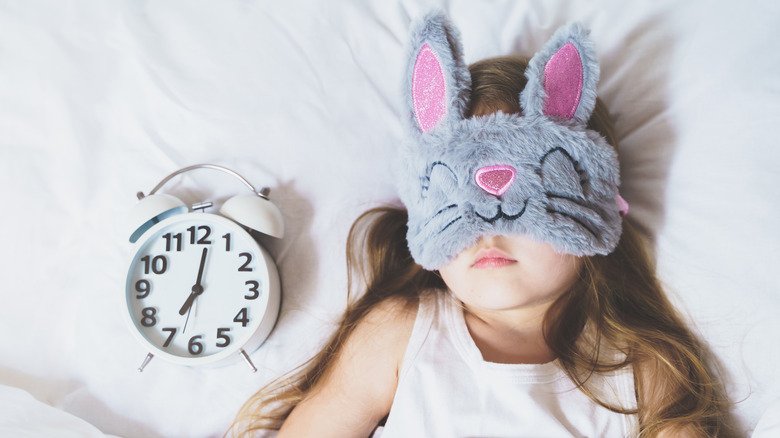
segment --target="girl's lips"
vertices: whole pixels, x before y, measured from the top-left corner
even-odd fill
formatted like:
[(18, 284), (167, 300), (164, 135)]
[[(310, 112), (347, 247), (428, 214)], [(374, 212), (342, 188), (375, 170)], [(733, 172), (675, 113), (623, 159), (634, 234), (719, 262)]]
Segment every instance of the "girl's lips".
[(496, 268), (501, 267), (512, 264), (517, 263), (517, 261), (499, 257), (486, 257), (479, 260), (474, 264), (472, 266), (479, 269), (490, 268)]
[(508, 254), (496, 248), (492, 248), (488, 249), (484, 248), (478, 251), (474, 259), (475, 261), (472, 265), (472, 267), (497, 267), (516, 262), (516, 260), (512, 259)]

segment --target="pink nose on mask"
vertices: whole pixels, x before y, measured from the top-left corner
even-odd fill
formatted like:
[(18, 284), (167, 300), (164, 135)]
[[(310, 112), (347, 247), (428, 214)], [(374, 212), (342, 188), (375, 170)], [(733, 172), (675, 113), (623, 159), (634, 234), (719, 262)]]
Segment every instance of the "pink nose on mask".
[(494, 195), (499, 196), (505, 192), (511, 185), (515, 178), (516, 172), (514, 167), (507, 165), (495, 165), (481, 168), (476, 172), (475, 179), (477, 184), (484, 190)]

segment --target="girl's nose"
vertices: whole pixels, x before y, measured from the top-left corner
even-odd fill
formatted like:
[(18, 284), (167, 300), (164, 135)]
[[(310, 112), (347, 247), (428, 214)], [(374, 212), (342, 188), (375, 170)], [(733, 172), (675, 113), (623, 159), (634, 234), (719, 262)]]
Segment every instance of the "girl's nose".
[(511, 185), (515, 178), (516, 172), (515, 168), (509, 165), (494, 165), (483, 167), (477, 170), (475, 177), (476, 183), (484, 190), (494, 195), (499, 196), (505, 192)]

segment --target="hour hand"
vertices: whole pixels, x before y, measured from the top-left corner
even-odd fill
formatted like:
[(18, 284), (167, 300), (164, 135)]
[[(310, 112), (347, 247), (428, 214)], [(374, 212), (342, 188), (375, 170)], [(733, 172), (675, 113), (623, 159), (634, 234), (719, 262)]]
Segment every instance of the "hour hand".
[(188, 297), (179, 311), (179, 315), (185, 315), (193, 304), (195, 299), (201, 294), (203, 293), (203, 287), (198, 284), (193, 286), (191, 294)]

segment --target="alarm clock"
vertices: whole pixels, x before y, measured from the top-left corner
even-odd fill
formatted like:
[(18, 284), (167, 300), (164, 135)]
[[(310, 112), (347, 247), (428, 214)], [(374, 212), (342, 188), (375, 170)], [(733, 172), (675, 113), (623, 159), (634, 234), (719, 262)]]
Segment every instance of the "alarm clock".
[[(149, 352), (138, 370), (142, 372), (151, 359), (156, 356), (176, 364), (191, 366), (219, 366), (243, 358), (253, 371), (258, 371), (248, 355), (262, 344), (274, 327), (280, 309), (281, 289), (277, 266), (268, 251), (253, 237), (252, 230), (277, 238), (283, 238), (284, 226), (282, 214), (268, 198), (270, 189), (266, 187), (258, 191), (244, 178), (232, 170), (213, 164), (198, 164), (181, 169), (167, 176), (146, 195), (138, 191), (138, 202), (128, 216), (129, 242), (135, 246), (127, 273), (123, 314), (131, 332)], [(170, 178), (195, 169), (213, 169), (237, 178), (251, 190), (251, 194), (240, 194), (225, 201), (217, 214), (204, 212), (214, 205), (210, 202), (200, 202), (189, 206), (170, 194), (156, 193)]]

